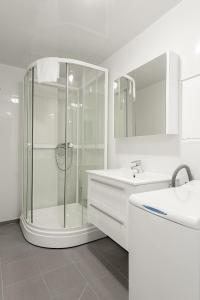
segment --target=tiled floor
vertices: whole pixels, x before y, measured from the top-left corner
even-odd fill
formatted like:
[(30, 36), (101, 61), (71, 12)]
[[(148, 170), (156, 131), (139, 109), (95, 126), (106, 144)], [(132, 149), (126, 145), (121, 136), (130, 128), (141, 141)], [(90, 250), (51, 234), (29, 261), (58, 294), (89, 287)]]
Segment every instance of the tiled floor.
[(128, 300), (128, 253), (108, 238), (103, 239), (81, 246), (69, 249), (61, 249), (55, 250), (36, 247), (25, 241), (18, 224), (11, 224), (7, 225), (0, 225), (0, 300)]

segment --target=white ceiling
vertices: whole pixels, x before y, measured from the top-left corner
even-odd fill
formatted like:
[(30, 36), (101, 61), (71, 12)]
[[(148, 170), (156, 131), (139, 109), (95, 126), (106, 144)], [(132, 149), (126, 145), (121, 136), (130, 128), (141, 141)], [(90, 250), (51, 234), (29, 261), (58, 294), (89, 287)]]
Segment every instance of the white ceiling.
[(73, 58), (97, 64), (100, 63), (155, 21), (170, 9), (182, 0), (0, 0), (0, 63), (3, 63), (20, 67), (27, 67), (29, 63), (41, 57), (48, 56), (57, 56)]

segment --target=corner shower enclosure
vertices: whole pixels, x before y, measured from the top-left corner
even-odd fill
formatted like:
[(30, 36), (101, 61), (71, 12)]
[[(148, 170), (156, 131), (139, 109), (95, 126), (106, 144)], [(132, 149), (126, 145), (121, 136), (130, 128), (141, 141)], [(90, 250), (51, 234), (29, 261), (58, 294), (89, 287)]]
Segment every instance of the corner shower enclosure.
[(37, 61), (30, 66), (26, 73), (24, 83), (24, 140), (23, 163), (23, 208), (20, 222), (25, 238), (32, 243), (40, 246), (56, 248), (75, 246), (104, 236), (97, 228), (87, 222), (87, 169), (107, 168), (107, 101), (108, 71), (102, 68), (75, 60), (56, 58), (47, 58)]

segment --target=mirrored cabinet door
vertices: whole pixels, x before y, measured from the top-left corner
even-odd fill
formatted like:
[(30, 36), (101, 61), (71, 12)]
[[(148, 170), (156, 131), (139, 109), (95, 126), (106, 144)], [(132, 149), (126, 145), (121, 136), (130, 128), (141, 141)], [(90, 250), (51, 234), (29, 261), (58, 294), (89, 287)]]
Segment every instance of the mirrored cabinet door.
[(169, 134), (178, 134), (178, 101), (179, 79), (179, 57), (171, 51), (160, 56), (119, 78), (114, 81), (114, 128), (115, 138), (120, 138), (138, 136)]

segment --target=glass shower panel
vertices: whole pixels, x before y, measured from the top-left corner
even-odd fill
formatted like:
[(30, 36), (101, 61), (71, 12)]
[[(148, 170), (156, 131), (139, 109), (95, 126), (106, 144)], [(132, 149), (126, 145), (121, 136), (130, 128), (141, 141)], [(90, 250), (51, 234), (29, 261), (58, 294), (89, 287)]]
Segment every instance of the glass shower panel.
[(57, 189), (58, 204), (62, 212), (63, 227), (64, 225), (64, 215), (65, 193), (65, 184), (66, 178), (65, 169), (66, 147), (65, 137), (66, 107), (66, 64), (64, 63), (60, 63), (60, 77), (58, 81), (58, 100), (57, 107), (58, 111), (57, 130), (57, 144), (55, 150), (55, 156), (57, 168), (57, 185), (58, 191)]
[(67, 84), (67, 94), (66, 101), (67, 105), (66, 118), (66, 168), (65, 207), (65, 228), (72, 228), (81, 226), (81, 208), (78, 202), (78, 139), (78, 135), (79, 101), (79, 67), (77, 66), (72, 67), (67, 64), (66, 66), (67, 70), (67, 74), (66, 78)]
[(67, 142), (70, 143), (72, 148), (67, 148), (67, 156), (71, 163), (66, 171), (66, 225), (68, 228), (73, 227), (79, 227), (88, 222), (87, 221), (87, 169), (98, 169), (104, 167), (104, 125), (105, 121), (104, 117), (105, 113), (105, 73), (97, 70), (82, 66), (73, 64), (68, 64), (67, 69), (68, 86), (67, 93), (67, 122), (66, 126), (67, 138)]
[(32, 164), (32, 110), (32, 102), (33, 84), (32, 80), (33, 74), (33, 69), (30, 69), (26, 74), (24, 84), (24, 119), (24, 154), (23, 152), (24, 157), (23, 162), (24, 162), (23, 169), (24, 186), (23, 193), (23, 208), (24, 216), (26, 216), (27, 221), (32, 222), (33, 217), (32, 212), (32, 171), (33, 173)]
[(104, 144), (105, 122), (105, 73), (101, 71), (88, 68), (84, 68), (85, 74), (83, 78), (83, 83), (81, 89), (81, 94), (82, 112), (79, 125), (81, 129), (79, 138), (80, 142), (81, 146), (80, 145), (79, 174), (79, 182), (80, 190), (79, 201), (82, 205), (82, 220), (83, 224), (87, 223), (87, 182), (88, 178), (87, 174), (87, 170), (98, 169), (104, 168)]
[(60, 77), (58, 82), (39, 83), (37, 79), (37, 68), (35, 66), (33, 108), (33, 191), (33, 223), (44, 228), (64, 228), (64, 205), (65, 171), (65, 129), (65, 110), (66, 88), (66, 77), (65, 64), (60, 64)]

